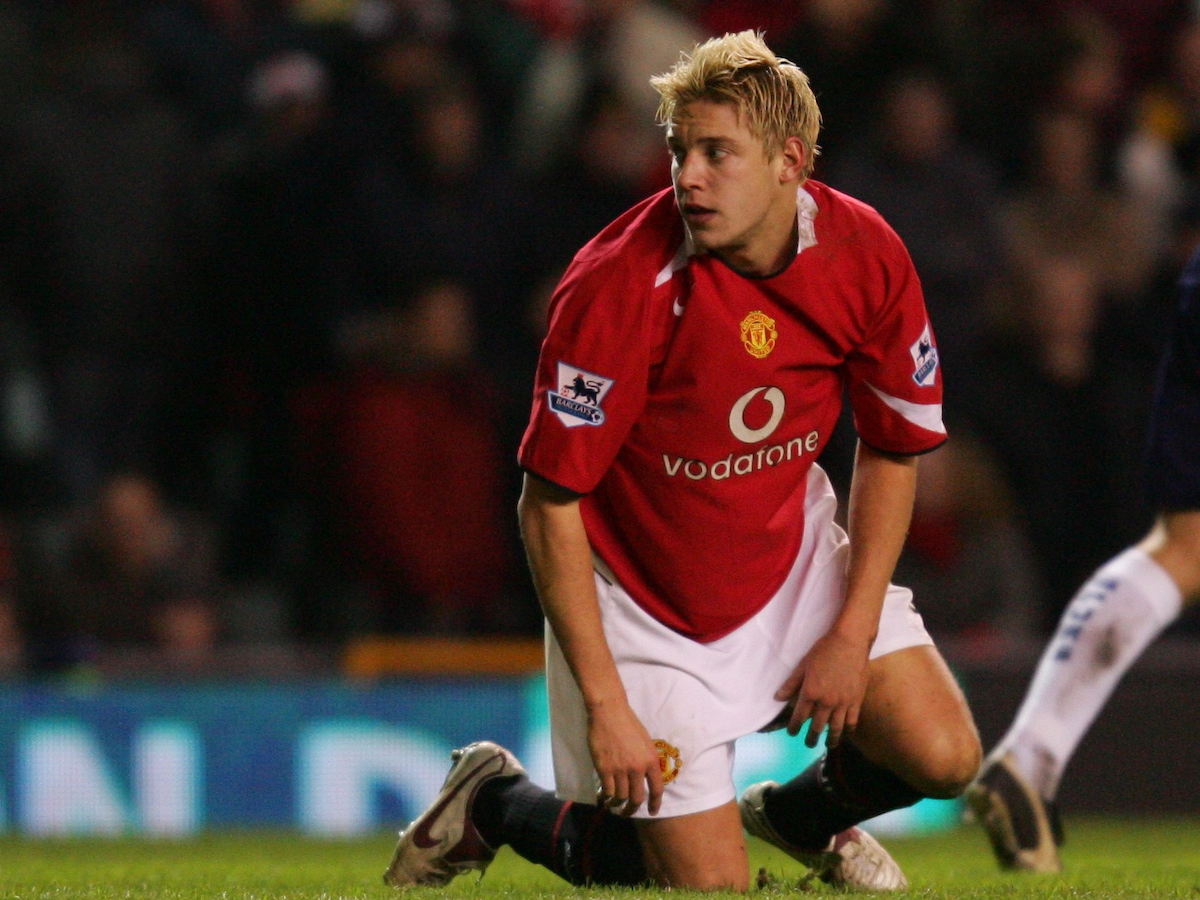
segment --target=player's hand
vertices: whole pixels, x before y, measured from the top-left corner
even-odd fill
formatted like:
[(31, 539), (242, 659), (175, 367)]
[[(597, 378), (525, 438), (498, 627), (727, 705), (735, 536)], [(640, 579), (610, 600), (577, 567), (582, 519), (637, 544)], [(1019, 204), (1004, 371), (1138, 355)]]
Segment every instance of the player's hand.
[(597, 803), (622, 816), (630, 816), (645, 802), (650, 815), (657, 815), (661, 804), (663, 785), (658, 753), (647, 731), (627, 703), (620, 708), (593, 711), (589, 725), (589, 747), (600, 782)]
[(844, 735), (852, 734), (856, 727), (868, 681), (869, 644), (858, 642), (831, 631), (816, 642), (776, 694), (774, 699), (787, 701), (792, 709), (787, 725), (789, 735), (796, 736), (804, 723), (809, 722), (805, 743), (810, 747), (815, 747), (822, 731), (828, 726), (827, 747), (836, 747)]

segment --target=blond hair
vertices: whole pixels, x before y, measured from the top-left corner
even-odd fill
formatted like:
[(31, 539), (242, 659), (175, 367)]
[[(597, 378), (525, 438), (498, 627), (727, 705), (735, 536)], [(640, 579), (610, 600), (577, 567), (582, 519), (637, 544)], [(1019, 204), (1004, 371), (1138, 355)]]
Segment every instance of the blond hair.
[(819, 109), (807, 76), (799, 67), (771, 51), (758, 31), (745, 31), (711, 39), (696, 46), (691, 53), (684, 53), (669, 72), (651, 79), (650, 83), (660, 95), (657, 119), (662, 125), (674, 122), (680, 108), (699, 100), (733, 104), (745, 116), (750, 133), (762, 141), (769, 158), (781, 151), (787, 138), (799, 138), (806, 151), (804, 177), (811, 173), (819, 149), (816, 143), (821, 121)]

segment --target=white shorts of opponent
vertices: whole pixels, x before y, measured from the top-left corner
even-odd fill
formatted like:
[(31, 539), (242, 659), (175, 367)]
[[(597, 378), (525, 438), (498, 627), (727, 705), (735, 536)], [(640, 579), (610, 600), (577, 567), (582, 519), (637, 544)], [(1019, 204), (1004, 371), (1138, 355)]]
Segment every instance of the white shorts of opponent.
[[(733, 775), (735, 740), (765, 727), (786, 705), (773, 696), (818, 638), (828, 631), (843, 603), (849, 540), (834, 520), (838, 502), (826, 474), (814, 464), (808, 477), (803, 541), (795, 563), (779, 590), (761, 611), (735, 631), (711, 643), (698, 643), (659, 623), (634, 602), (603, 564), (597, 561), (596, 585), (606, 635), (633, 709), (658, 745), (673, 778), (666, 784), (659, 817), (684, 815), (715, 808), (736, 798)], [(587, 744), (587, 720), (582, 698), (553, 633), (547, 628), (547, 675), (556, 793), (561, 799), (595, 804), (598, 782)], [(878, 633), (870, 654), (872, 659), (909, 647), (932, 644), (908, 589), (891, 585), (886, 595)], [(648, 816), (644, 804), (634, 816)]]

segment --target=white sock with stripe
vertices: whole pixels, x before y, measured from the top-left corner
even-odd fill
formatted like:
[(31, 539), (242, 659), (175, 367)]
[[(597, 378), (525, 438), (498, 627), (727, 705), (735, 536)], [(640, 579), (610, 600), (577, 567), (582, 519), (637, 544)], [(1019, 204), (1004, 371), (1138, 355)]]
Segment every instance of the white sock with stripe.
[(1065, 610), (1055, 634), (1046, 647), (1016, 719), (994, 753), (1011, 752), (1019, 770), (1047, 800), (1055, 798), (1062, 773), (1075, 749), (1106, 703), (1121, 678), (1152, 641), (1181, 613), (1182, 593), (1164, 569), (1140, 548), (1131, 547), (1104, 564), (1079, 590)]

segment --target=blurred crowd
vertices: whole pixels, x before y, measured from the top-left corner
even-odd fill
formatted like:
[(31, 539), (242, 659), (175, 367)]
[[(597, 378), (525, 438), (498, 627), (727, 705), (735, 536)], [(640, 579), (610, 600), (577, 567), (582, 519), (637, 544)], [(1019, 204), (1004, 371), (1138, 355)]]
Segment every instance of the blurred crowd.
[[(1142, 434), (1175, 274), (1200, 234), (1200, 32), (1192, 2), (1159, 0), (0, 0), (0, 674), (63, 670), (122, 646), (156, 647), (183, 660), (244, 643), (340, 643), (365, 634), (538, 634), (541, 617), (523, 564), (514, 516), (521, 475), (515, 463), (549, 294), (573, 252), (616, 215), (670, 179), (650, 78), (705, 36), (752, 27), (810, 75), (825, 117), (816, 177), (877, 207), (906, 242), (924, 284), (945, 372), (949, 444), (925, 458), (914, 524), (896, 580), (911, 585), (932, 632), (987, 651), (1016, 636), (1043, 633), (1094, 566), (1143, 533), (1150, 519), (1140, 492)], [(854, 436), (846, 422), (822, 460), (840, 488), (847, 483)]]

